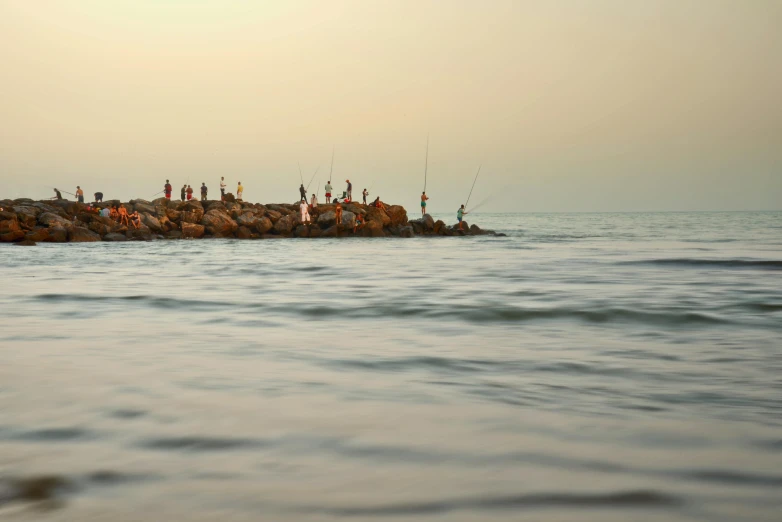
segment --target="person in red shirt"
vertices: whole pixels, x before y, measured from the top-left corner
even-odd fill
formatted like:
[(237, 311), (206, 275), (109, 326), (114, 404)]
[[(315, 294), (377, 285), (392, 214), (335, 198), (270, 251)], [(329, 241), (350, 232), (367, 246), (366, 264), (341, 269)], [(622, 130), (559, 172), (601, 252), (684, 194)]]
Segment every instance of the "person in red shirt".
[(172, 191), (172, 187), (167, 178), (164, 188), (165, 194), (165, 198), (169, 200), (171, 199)]
[(188, 184), (186, 191), (186, 198), (188, 201), (192, 199), (193, 189)]

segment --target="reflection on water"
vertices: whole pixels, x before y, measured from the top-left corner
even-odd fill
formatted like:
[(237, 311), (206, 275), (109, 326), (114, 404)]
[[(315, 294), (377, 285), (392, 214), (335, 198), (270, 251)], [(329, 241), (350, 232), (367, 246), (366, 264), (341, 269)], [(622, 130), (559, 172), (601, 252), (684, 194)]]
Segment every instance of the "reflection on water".
[(0, 245), (3, 286), (0, 295), (0, 517), (12, 520), (373, 520), (447, 519), (452, 520), (776, 520), (782, 505), (782, 341), (782, 238), (781, 213), (676, 213), (668, 214), (585, 214), (477, 215), (480, 226), (508, 233), (509, 237), (253, 241), (216, 240), (143, 243), (42, 245), (28, 249)]

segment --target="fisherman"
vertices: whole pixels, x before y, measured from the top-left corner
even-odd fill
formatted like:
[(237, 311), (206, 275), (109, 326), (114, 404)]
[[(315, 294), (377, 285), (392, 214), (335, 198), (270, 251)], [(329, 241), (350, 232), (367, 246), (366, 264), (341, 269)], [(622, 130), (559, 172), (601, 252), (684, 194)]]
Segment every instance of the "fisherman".
[(190, 185), (187, 185), (186, 194), (186, 198), (188, 201), (192, 199), (193, 190)]
[(182, 186), (181, 193), (181, 201), (183, 201), (183, 203), (186, 199), (186, 192), (187, 186), (186, 184)]
[(83, 190), (79, 187), (81, 186), (77, 186), (76, 194), (77, 200), (80, 203), (84, 203), (84, 195)]
[(134, 210), (134, 212), (128, 217), (130, 217), (130, 221), (134, 228), (138, 229), (139, 227), (140, 229), (140, 216), (138, 212), (139, 211)]
[(367, 197), (369, 194), (368, 190), (365, 188), (364, 188), (362, 193), (363, 199), (363, 204), (366, 205), (367, 203)]
[(225, 196), (226, 185), (224, 177), (221, 177), (220, 186), (221, 196), (221, 200), (223, 200)]
[(427, 202), (430, 199), (426, 195), (425, 191), (423, 191), (421, 197), (421, 206), (422, 216), (426, 214), (426, 210)]
[(347, 184), (346, 199), (352, 201), (352, 184), (349, 179), (345, 181)]
[(465, 205), (461, 205), (460, 209), (458, 209), (457, 213), (457, 217), (459, 225), (459, 230), (463, 230), (463, 216), (469, 213), (465, 210)]
[(119, 222), (122, 226), (123, 223), (126, 227), (127, 226), (129, 225), (128, 218), (129, 220), (129, 215), (126, 208), (125, 208), (124, 204), (120, 205), (118, 214), (119, 216)]
[(302, 201), (306, 202), (307, 199), (306, 194), (306, 189), (302, 183), (300, 186), (299, 190), (300, 192), (300, 201)]
[(241, 200), (242, 200), (243, 191), (243, 187), (241, 183), (239, 180), (237, 190), (237, 194), (236, 199)]
[(54, 199), (61, 200), (63, 199), (61, 192), (56, 188), (54, 188), (54, 192), (56, 193), (56, 196), (50, 199)]
[(310, 209), (313, 210), (317, 208), (318, 206), (318, 201), (316, 196), (317, 195), (313, 193), (311, 199), (310, 205)]
[(336, 202), (335, 213), (335, 217), (336, 225), (338, 230), (342, 223), (343, 214), (343, 210), (342, 206), (338, 200)]
[(207, 199), (208, 188), (206, 187), (205, 182), (202, 182), (201, 193), (201, 201), (206, 201)]
[(168, 201), (169, 200), (171, 199), (172, 191), (172, 186), (167, 178), (165, 185), (164, 186), (165, 197)]
[(307, 225), (311, 224), (311, 219), (308, 204), (306, 198), (301, 201), (300, 202), (301, 220), (303, 224)]
[(94, 194), (95, 202), (102, 202), (103, 200), (103, 193), (101, 192), (97, 192), (95, 193)]
[(332, 186), (330, 180), (326, 182), (325, 189), (325, 197), (327, 204), (330, 200), (331, 202), (332, 190)]

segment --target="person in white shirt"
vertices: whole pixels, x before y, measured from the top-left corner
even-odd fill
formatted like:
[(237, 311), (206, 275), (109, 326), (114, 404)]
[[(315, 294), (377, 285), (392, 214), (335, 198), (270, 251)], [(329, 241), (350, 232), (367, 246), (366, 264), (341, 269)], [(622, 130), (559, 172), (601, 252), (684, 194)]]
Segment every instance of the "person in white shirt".
[(306, 200), (302, 200), (300, 203), (301, 215), (301, 219), (302, 223), (306, 225), (311, 224), (311, 220), (309, 212), (309, 208)]
[(224, 177), (221, 177), (220, 187), (221, 195), (221, 199), (224, 198), (225, 195), (226, 185)]
[(330, 180), (326, 182), (325, 189), (325, 194), (326, 202), (329, 203), (331, 202), (332, 188), (332, 186)]
[(312, 210), (313, 209), (317, 208), (318, 204), (318, 200), (317, 199), (316, 194), (312, 194), (310, 206)]

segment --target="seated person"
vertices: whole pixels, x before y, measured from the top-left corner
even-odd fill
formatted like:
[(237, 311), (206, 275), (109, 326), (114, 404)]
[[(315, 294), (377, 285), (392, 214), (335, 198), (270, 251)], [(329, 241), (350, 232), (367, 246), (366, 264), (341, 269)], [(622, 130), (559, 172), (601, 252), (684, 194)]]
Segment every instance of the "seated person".
[(363, 215), (361, 214), (357, 214), (356, 217), (354, 227), (354, 233), (358, 230), (363, 228), (366, 222)]
[(116, 221), (119, 221), (119, 214), (117, 206), (116, 205), (111, 207), (110, 212), (110, 218)]
[(138, 229), (140, 226), (140, 216), (137, 211), (135, 211), (128, 217), (130, 217), (130, 221), (134, 228)]

